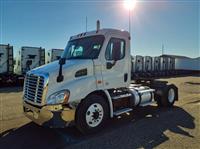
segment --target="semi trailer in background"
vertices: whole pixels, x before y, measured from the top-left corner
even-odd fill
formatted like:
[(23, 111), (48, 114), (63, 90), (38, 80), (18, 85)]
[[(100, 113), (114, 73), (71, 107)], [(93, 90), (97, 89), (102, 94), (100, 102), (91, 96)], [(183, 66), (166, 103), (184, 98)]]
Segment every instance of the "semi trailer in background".
[(48, 59), (47, 63), (49, 63), (60, 59), (62, 54), (64, 50), (65, 49), (51, 49), (48, 53)]
[(166, 77), (170, 77), (178, 75), (195, 74), (200, 74), (200, 57), (196, 58), (191, 58), (183, 56), (169, 55), (164, 55), (152, 57), (150, 56), (142, 56), (136, 55), (138, 56), (132, 56), (132, 75), (131, 75), (133, 80), (148, 79), (153, 79)]
[(28, 71), (34, 68), (41, 66), (45, 64), (45, 49), (41, 47), (27, 47), (23, 46), (25, 47), (21, 47), (21, 49), (18, 53), (17, 59), (16, 60), (15, 71), (18, 75), (19, 74), (25, 75), (27, 71)]
[(135, 55), (137, 56), (132, 56), (131, 62), (132, 70), (131, 69), (132, 75), (131, 74), (132, 78), (137, 78), (141, 76), (143, 76), (144, 64), (144, 57), (139, 55)]
[(169, 57), (165, 56), (160, 56), (160, 66), (161, 76), (165, 76), (169, 75), (167, 74), (168, 70), (168, 67)]
[(175, 70), (178, 71), (180, 72), (178, 73), (189, 73), (193, 72), (200, 73), (200, 57), (196, 58), (192, 58), (184, 57), (177, 56), (176, 58), (175, 56)]
[(152, 76), (153, 68), (153, 58), (150, 56), (145, 56), (144, 59), (144, 71), (145, 77), (151, 77)]
[(185, 56), (171, 55), (162, 55), (162, 57), (167, 57), (168, 59), (167, 71), (172, 73), (172, 75), (176, 75), (176, 74), (180, 75), (189, 74), (194, 74), (198, 73), (199, 75), (200, 71), (200, 57), (194, 58), (190, 58)]
[(153, 58), (153, 65), (152, 76), (156, 77), (160, 75), (160, 57), (158, 56), (154, 57)]
[(7, 44), (0, 44), (0, 83), (8, 82), (12, 82), (12, 79), (13, 81), (15, 76), (13, 75), (14, 73), (14, 68), (13, 51), (13, 46), (8, 45), (10, 44), (5, 45)]
[(173, 57), (169, 57), (169, 61), (168, 66), (169, 75), (176, 75), (175, 66), (175, 58)]

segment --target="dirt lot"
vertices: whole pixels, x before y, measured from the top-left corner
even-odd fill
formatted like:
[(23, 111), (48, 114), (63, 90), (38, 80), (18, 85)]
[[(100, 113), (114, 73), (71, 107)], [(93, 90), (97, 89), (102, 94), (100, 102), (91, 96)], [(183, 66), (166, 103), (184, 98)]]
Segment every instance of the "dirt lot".
[(53, 129), (41, 127), (33, 123), (25, 117), (22, 112), (22, 88), (0, 88), (0, 134), (1, 132), (0, 145), (0, 149), (19, 148), (70, 148), (89, 148), (94, 149), (98, 148), (102, 149), (118, 148), (124, 149), (143, 148), (184, 148), (197, 149), (200, 144), (200, 121), (200, 77), (196, 77), (184, 77), (167, 79), (167, 81), (174, 83), (179, 87), (179, 100), (172, 109), (159, 109), (154, 105), (142, 108), (135, 109), (130, 115), (125, 115), (120, 118), (116, 118), (110, 121), (105, 129), (97, 134), (87, 136), (83, 136), (77, 131), (75, 127), (72, 127), (64, 129)]

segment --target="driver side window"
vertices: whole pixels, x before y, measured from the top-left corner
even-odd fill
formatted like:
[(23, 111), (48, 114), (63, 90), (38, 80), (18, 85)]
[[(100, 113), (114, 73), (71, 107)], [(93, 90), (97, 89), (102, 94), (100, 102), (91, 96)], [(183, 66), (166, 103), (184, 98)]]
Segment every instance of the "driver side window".
[(111, 38), (108, 44), (106, 49), (105, 56), (106, 60), (119, 60), (124, 58), (125, 54), (125, 41), (122, 39), (115, 38)]
[(83, 54), (83, 47), (81, 46), (77, 46), (79, 47), (72, 46), (71, 54), (73, 57), (82, 56)]

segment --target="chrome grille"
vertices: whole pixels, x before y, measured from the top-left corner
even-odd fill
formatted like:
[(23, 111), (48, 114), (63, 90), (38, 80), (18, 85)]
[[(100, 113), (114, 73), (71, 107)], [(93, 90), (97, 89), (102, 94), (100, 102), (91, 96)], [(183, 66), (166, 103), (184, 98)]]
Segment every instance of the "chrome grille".
[(44, 78), (43, 76), (39, 76), (31, 74), (27, 74), (26, 77), (24, 87), (24, 97), (26, 101), (29, 101), (40, 104), (42, 103), (42, 98), (44, 86)]

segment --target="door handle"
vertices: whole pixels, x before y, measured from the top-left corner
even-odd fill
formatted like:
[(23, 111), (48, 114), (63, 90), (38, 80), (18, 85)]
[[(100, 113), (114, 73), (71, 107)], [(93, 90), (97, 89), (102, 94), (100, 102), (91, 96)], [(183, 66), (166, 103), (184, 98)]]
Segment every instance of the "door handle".
[(128, 78), (128, 73), (125, 73), (124, 76), (124, 82), (127, 82)]

